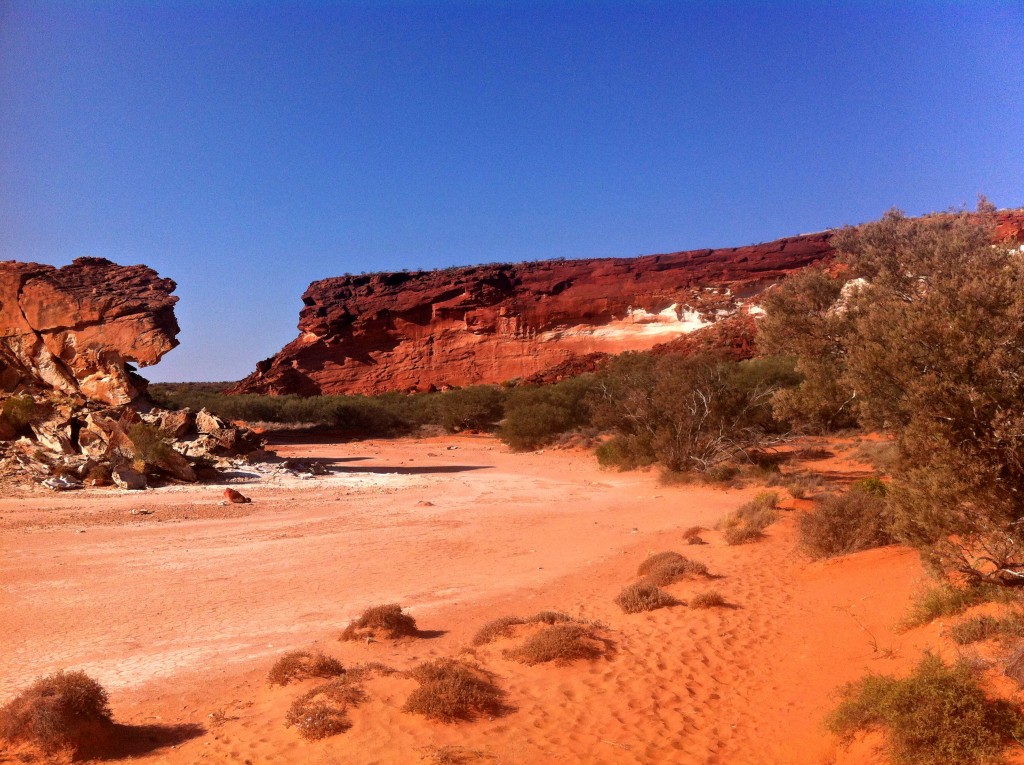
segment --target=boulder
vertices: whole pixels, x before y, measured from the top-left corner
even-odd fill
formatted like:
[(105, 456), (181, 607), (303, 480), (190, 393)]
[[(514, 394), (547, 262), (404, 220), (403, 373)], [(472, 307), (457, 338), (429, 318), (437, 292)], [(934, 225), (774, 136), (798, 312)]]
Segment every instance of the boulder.
[(112, 472), (112, 479), (116, 486), (122, 489), (129, 490), (143, 490), (147, 488), (147, 482), (144, 474), (128, 467), (117, 467)]
[(229, 503), (240, 504), (250, 503), (252, 499), (231, 488), (225, 488), (224, 493), (224, 497)]

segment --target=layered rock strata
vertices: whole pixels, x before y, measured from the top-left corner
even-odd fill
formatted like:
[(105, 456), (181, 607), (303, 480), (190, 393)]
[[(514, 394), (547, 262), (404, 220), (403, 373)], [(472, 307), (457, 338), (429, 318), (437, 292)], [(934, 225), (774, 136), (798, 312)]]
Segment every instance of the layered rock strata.
[(685, 252), (626, 259), (597, 259), (454, 268), (441, 271), (344, 276), (313, 282), (304, 294), (298, 337), (234, 388), (233, 392), (325, 394), (423, 390), (520, 379), (591, 354), (646, 350), (745, 310), (749, 300), (790, 273), (828, 257), (832, 232), (822, 232), (746, 247)]
[(125, 404), (138, 397), (146, 383), (132, 372), (128, 364), (152, 365), (177, 344), (178, 327), (173, 309), (178, 298), (171, 295), (177, 285), (170, 279), (162, 278), (146, 265), (120, 266), (101, 258), (80, 258), (63, 268), (32, 263), (0, 262), (0, 392), (40, 389), (81, 395), (90, 400), (110, 404)]

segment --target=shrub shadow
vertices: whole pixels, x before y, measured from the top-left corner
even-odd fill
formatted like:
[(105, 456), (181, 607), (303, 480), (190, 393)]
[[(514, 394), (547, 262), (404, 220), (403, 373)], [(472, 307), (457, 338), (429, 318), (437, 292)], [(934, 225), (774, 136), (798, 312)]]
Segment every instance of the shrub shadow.
[(205, 726), (195, 723), (135, 725), (115, 723), (112, 730), (111, 743), (100, 751), (84, 753), (91, 759), (106, 761), (142, 756), (170, 746), (176, 746), (201, 736), (207, 732)]

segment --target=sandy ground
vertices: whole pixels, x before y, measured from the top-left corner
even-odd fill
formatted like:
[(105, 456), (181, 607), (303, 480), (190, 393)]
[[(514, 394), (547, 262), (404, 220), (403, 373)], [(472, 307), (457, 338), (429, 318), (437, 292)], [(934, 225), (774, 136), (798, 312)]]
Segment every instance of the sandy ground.
[[(890, 547), (815, 564), (796, 552), (793, 515), (805, 504), (788, 499), (784, 516), (760, 543), (729, 548), (713, 530), (704, 546), (686, 546), (680, 531), (695, 524), (709, 527), (759, 490), (658, 485), (656, 474), (605, 472), (582, 450), (512, 455), (491, 437), (284, 445), (281, 454), (329, 459), (333, 473), (318, 479), (234, 477), (232, 485), (254, 498), (252, 505), (223, 507), (220, 486), (176, 487), (138, 493), (96, 490), (64, 494), (30, 494), (0, 499), (0, 703), (37, 676), (62, 668), (82, 668), (106, 686), (126, 740), (120, 761), (155, 763), (428, 763), (437, 747), (458, 745), (474, 763), (865, 763), (877, 760), (869, 748), (843, 754), (820, 726), (837, 687), (870, 671), (891, 673), (915, 664), (925, 646), (938, 644), (939, 625), (903, 634), (894, 629), (922, 577), (915, 555)], [(513, 710), (499, 718), (445, 726), (400, 711), (414, 681), (395, 676), (367, 681), (368, 701), (353, 710), (351, 730), (320, 742), (306, 742), (284, 726), (285, 710), (310, 683), (271, 688), (265, 672), (285, 650), (316, 646), (350, 664), (379, 660), (403, 670), (425, 659), (458, 654), (482, 623), (506, 615), (553, 608), (606, 624), (615, 650), (608, 658), (561, 667), (520, 665), (502, 657), (505, 640), (479, 650), (476, 657), (497, 675)], [(679, 607), (625, 616), (612, 601), (648, 554), (669, 548), (706, 563), (716, 579), (681, 582), (666, 588), (681, 599), (714, 586), (732, 606), (708, 611)], [(369, 643), (339, 643), (338, 631), (367, 605), (399, 601), (431, 637)], [(864, 469), (833, 458), (810, 464), (843, 479), (856, 478)], [(0, 752), (0, 763), (20, 762), (19, 753)]]

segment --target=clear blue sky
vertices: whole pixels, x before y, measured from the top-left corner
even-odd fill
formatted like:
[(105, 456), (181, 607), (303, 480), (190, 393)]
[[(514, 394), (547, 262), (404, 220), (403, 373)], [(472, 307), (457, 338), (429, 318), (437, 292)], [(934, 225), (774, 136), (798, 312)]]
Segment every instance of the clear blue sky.
[(0, 258), (63, 264), (84, 254), (149, 265), (178, 282), (181, 346), (144, 374), (155, 380), (236, 380), (294, 336), (301, 294), (311, 280), (341, 273), (559, 257), (623, 256), (753, 242), (875, 218), (893, 205), (915, 214), (975, 202), (980, 191), (1001, 207), (1024, 206), (1024, 3), (1019, 2), (364, 2), (38, 2), (0, 1)]

